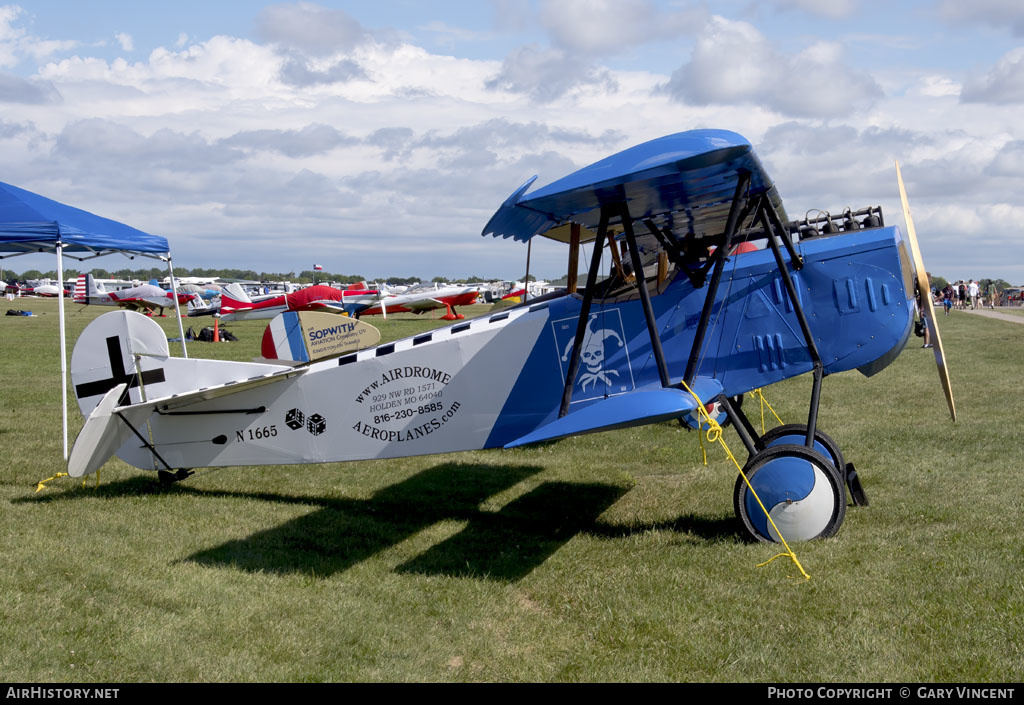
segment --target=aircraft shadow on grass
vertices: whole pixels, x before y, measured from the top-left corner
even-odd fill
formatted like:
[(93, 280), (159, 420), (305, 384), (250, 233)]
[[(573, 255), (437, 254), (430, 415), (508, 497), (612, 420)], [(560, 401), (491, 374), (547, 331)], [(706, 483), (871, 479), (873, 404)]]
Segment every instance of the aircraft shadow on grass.
[[(184, 493), (210, 498), (225, 497), (314, 506), (318, 509), (269, 529), (198, 552), (181, 560), (213, 566), (229, 566), (252, 572), (303, 573), (324, 577), (344, 571), (444, 520), (466, 521), (465, 528), (395, 568), (400, 573), (470, 577), (512, 582), (524, 577), (575, 536), (582, 533), (603, 537), (616, 538), (648, 530), (653, 526), (616, 527), (599, 522), (598, 517), (621, 498), (629, 488), (599, 483), (544, 482), (494, 512), (480, 510), (481, 503), (544, 470), (536, 466), (503, 466), (445, 463), (422, 471), (401, 482), (383, 488), (368, 499), (359, 499), (205, 490), (179, 484), (163, 489), (152, 478), (141, 476), (85, 489), (75, 488), (60, 494), (25, 496), (11, 501), (44, 503), (88, 498), (115, 499), (143, 494)], [(680, 528), (691, 531), (696, 527), (684, 517)]]
[(450, 520), (467, 522), (462, 530), (395, 568), (396, 572), (481, 578), (510, 582), (522, 579), (578, 533), (614, 540), (653, 530), (670, 530), (712, 541), (737, 539), (736, 521), (731, 517), (682, 516), (674, 520), (643, 524), (611, 525), (597, 519), (629, 490), (625, 487), (598, 483), (545, 482), (493, 512), (480, 510), (479, 504), (543, 470), (536, 466), (501, 466), (448, 463), (424, 470), (365, 499), (204, 490), (180, 484), (165, 489), (148, 477), (140, 476), (84, 490), (76, 488), (65, 493), (14, 499), (15, 503), (62, 501), (91, 497), (107, 499), (158, 493), (185, 493), (208, 498), (226, 497), (319, 507), (313, 511), (269, 529), (195, 553), (181, 560), (212, 566), (228, 566), (252, 572), (303, 573), (326, 577), (346, 570), (440, 522)]
[[(595, 526), (598, 517), (627, 491), (623, 486), (545, 482), (495, 512), (480, 511), (480, 503), (543, 470), (538, 467), (444, 464), (423, 471), (401, 482), (384, 488), (366, 500), (296, 497), (283, 500), (320, 506), (315, 510), (276, 527), (190, 555), (186, 560), (207, 565), (231, 566), (243, 570), (282, 573), (308, 573), (323, 577), (342, 572), (440, 522), (450, 520), (468, 522), (462, 530), (397, 567), (397, 572), (482, 578), (512, 582), (523, 578), (574, 536)], [(242, 493), (222, 493), (228, 496), (253, 497)], [(280, 502), (282, 497), (257, 495)]]

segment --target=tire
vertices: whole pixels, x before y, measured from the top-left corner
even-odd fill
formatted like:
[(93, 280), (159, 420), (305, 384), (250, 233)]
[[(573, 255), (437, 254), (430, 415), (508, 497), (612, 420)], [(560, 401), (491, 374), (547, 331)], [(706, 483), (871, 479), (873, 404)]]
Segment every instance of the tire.
[[(806, 424), (786, 424), (771, 429), (761, 437), (761, 443), (764, 448), (787, 444), (805, 445), (807, 427)], [(816, 427), (814, 448), (820, 453), (831, 459), (834, 467), (841, 477), (845, 478), (846, 464), (838, 445), (832, 438)]]
[[(757, 453), (747, 463), (743, 471), (783, 537), (788, 541), (806, 540), (830, 537), (838, 531), (845, 516), (846, 499), (844, 482), (830, 459), (821, 453), (801, 445), (775, 445)], [(734, 511), (751, 537), (761, 542), (779, 542), (776, 533), (742, 477), (738, 477), (734, 491)]]

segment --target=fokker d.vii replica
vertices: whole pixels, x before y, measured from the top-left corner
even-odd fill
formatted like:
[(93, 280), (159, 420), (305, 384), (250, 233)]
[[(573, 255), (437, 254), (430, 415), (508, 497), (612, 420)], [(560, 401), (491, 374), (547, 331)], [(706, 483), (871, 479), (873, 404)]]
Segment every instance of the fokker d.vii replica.
[[(750, 456), (744, 471), (775, 523), (769, 523), (745, 483), (737, 482), (733, 505), (747, 531), (764, 540), (799, 539), (833, 535), (846, 512), (846, 487), (863, 500), (859, 482), (834, 441), (817, 428), (820, 389), (825, 375), (852, 369), (875, 375), (900, 353), (910, 334), (914, 313), (914, 273), (901, 231), (884, 225), (879, 207), (811, 220), (789, 222), (776, 189), (746, 139), (727, 131), (699, 130), (663, 137), (618, 153), (526, 195), (533, 178), (505, 200), (483, 233), (526, 241), (539, 234), (570, 242), (570, 273), (581, 242), (593, 242), (587, 283), (486, 317), (330, 359), (297, 366), (171, 358), (163, 330), (143, 316), (119, 311), (99, 318), (83, 332), (73, 352), (72, 379), (81, 410), (88, 418), (69, 461), (70, 476), (92, 474), (113, 454), (136, 467), (159, 471), (167, 480), (182, 479), (195, 467), (349, 461), (489, 448), (509, 448), (574, 435), (680, 418), (714, 402), (735, 425)], [(778, 427), (760, 437), (733, 399), (748, 391), (808, 372), (812, 373), (807, 423)], [(758, 245), (758, 250), (731, 254), (742, 241)], [(603, 255), (610, 275), (598, 281)]]

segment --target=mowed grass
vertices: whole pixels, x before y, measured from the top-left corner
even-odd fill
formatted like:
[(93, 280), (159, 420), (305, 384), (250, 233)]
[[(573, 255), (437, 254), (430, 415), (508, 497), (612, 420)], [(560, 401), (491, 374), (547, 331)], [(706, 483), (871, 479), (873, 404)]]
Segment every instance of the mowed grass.
[[(1020, 681), (1024, 675), (1024, 501), (1018, 480), (1024, 467), (1023, 325), (957, 313), (941, 319), (961, 420), (949, 422), (930, 352), (915, 338), (892, 366), (870, 380), (855, 372), (825, 378), (820, 423), (861, 472), (872, 506), (850, 509), (837, 538), (794, 546), (811, 579), (805, 582), (787, 559), (756, 567), (777, 552), (773, 546), (745, 541), (732, 514), (733, 467), (715, 447), (704, 467), (696, 435), (669, 423), (575, 438), (532, 448), (329, 465), (222, 469), (204, 473), (164, 490), (152, 475), (114, 460), (103, 468), (98, 488), (61, 478), (37, 494), (34, 483), (62, 469), (56, 302), (23, 299), (3, 308), (33, 308), (37, 318), (1, 317), (0, 421), (0, 673), (5, 681)], [(246, 360), (257, 355), (262, 322), (227, 324), (241, 342), (190, 345), (191, 355)], [(811, 384), (806, 376), (765, 390), (785, 422), (804, 422)], [(413, 334), (444, 322), (398, 316), (373, 320), (387, 339)], [(70, 341), (104, 309), (69, 307)], [(72, 402), (72, 438), (82, 422)], [(742, 447), (729, 430), (725, 436), (737, 454)], [(749, 398), (744, 408), (756, 419), (757, 407)], [(160, 323), (176, 337), (175, 319)]]
[(1017, 307), (1000, 307), (994, 310), (998, 311), (996, 312), (1009, 314), (1017, 316), (1024, 316), (1024, 309)]

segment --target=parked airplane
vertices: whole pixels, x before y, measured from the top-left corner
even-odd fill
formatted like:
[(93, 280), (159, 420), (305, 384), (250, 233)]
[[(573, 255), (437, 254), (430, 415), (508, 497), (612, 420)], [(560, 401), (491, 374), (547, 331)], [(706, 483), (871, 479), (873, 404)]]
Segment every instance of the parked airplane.
[(221, 293), (220, 312), (223, 320), (273, 319), (278, 314), (287, 311), (318, 311), (340, 313), (347, 312), (351, 314), (378, 299), (378, 291), (366, 289), (363, 285), (353, 285), (343, 290), (324, 285), (315, 285), (286, 294), (250, 298), (241, 288), (235, 285), (230, 285)]
[(448, 286), (435, 289), (427, 289), (401, 294), (384, 296), (362, 308), (354, 309), (354, 315), (359, 316), (406, 312), (420, 314), (443, 307), (447, 311), (441, 318), (449, 321), (464, 319), (464, 315), (456, 312), (455, 305), (470, 305), (476, 302), (479, 295), (479, 287)]
[[(835, 442), (817, 427), (822, 377), (848, 369), (876, 375), (900, 353), (909, 337), (914, 317), (914, 272), (903, 233), (885, 224), (878, 206), (849, 213), (850, 218), (788, 221), (779, 195), (749, 143), (737, 133), (697, 129), (650, 141), (606, 158), (527, 195), (532, 178), (505, 200), (483, 232), (525, 242), (539, 234), (569, 242), (571, 273), (582, 241), (593, 242), (586, 287), (550, 294), (482, 318), (302, 366), (173, 358), (160, 327), (140, 316), (121, 311), (97, 318), (80, 336), (71, 362), (75, 393), (86, 421), (68, 463), (73, 478), (93, 473), (113, 454), (136, 467), (158, 471), (167, 482), (186, 478), (195, 467), (332, 462), (518, 446), (575, 435), (680, 418), (709, 403), (721, 404), (749, 453), (744, 472), (750, 483), (737, 482), (732, 502), (743, 527), (758, 540), (825, 538), (837, 532), (846, 512), (846, 486), (858, 503), (866, 500), (858, 477)], [(732, 399), (753, 389), (812, 372), (807, 424), (781, 426), (761, 436)], [(608, 279), (596, 281), (604, 257), (620, 256)], [(736, 256), (727, 256), (738, 242), (758, 242), (765, 247)]]
[[(159, 316), (163, 317), (165, 308), (175, 306), (174, 294), (154, 284), (144, 284), (137, 286), (124, 288), (110, 292), (106, 291), (102, 283), (96, 281), (91, 274), (84, 274), (79, 276), (74, 289), (73, 302), (88, 305), (104, 305), (117, 306), (137, 312), (144, 312), (151, 317), (158, 308)], [(187, 305), (198, 297), (192, 294), (180, 293), (177, 296), (179, 305)]]
[(28, 285), (22, 285), (16, 282), (6, 283), (0, 282), (3, 286), (4, 292), (21, 296), (57, 297), (60, 290), (58, 286), (51, 284), (39, 284), (34, 286)]

